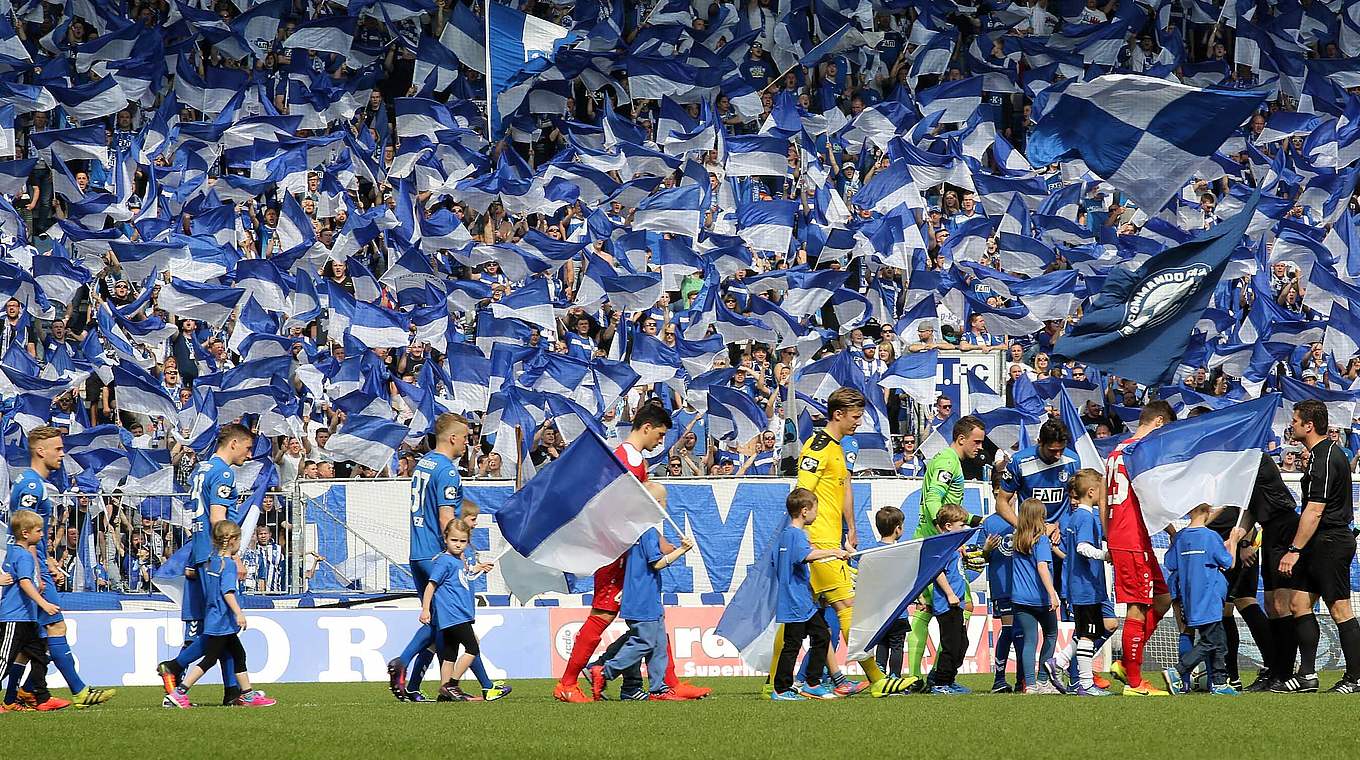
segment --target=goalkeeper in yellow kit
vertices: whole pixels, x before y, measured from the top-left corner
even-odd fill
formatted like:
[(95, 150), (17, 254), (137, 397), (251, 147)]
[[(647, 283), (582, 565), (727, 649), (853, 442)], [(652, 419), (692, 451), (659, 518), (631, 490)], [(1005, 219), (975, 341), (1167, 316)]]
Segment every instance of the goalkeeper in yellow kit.
[[(850, 480), (850, 468), (857, 450), (852, 436), (863, 418), (866, 400), (860, 392), (852, 388), (840, 388), (827, 398), (827, 425), (805, 443), (799, 458), (797, 486), (813, 491), (819, 506), (815, 520), (805, 528), (813, 549), (845, 549), (854, 551), (857, 540), (853, 516), (854, 503)], [(831, 607), (838, 617), (842, 634), (848, 636), (851, 626), (854, 597), (854, 573), (844, 560), (826, 559), (810, 564), (810, 581), (813, 593), (819, 604)], [(870, 682), (870, 693), (876, 697), (905, 692), (917, 679), (885, 677), (871, 655), (860, 663)], [(835, 690), (842, 695), (855, 693), (856, 688), (842, 677)], [(782, 650), (782, 626), (775, 640), (774, 653)]]

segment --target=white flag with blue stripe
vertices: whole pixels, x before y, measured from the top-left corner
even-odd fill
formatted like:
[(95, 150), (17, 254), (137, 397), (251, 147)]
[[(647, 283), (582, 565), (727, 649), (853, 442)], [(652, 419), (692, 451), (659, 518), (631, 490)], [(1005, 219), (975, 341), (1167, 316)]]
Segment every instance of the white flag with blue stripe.
[(847, 636), (847, 661), (858, 661), (873, 656), (873, 651), (888, 629), (949, 563), (961, 561), (958, 551), (978, 530), (974, 529), (945, 533), (922, 539), (904, 541), (864, 552), (859, 557), (859, 566), (855, 589), (855, 605), (851, 626)]
[(493, 517), (506, 541), (518, 553), (536, 564), (570, 573), (587, 574), (611, 562), (628, 550), (647, 529), (656, 527), (666, 518), (662, 508), (597, 435), (587, 432), (571, 443), (559, 458), (506, 500)]
[(1250, 501), (1262, 449), (1270, 432), (1280, 396), (1270, 393), (1261, 398), (1171, 424), (1125, 446), (1124, 463), (1150, 535), (1158, 533), (1202, 502), (1217, 505), (1244, 505)]

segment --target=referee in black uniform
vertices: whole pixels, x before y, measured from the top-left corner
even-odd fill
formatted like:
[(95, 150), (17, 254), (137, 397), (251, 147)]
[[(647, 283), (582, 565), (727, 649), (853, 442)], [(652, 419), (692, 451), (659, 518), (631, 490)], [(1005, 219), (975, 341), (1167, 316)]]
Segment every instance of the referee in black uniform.
[[(1269, 691), (1274, 681), (1287, 681), (1294, 673), (1295, 647), (1294, 625), (1291, 610), (1292, 590), (1289, 579), (1278, 574), (1279, 562), (1296, 533), (1298, 524), (1297, 503), (1273, 458), (1263, 452), (1254, 485), (1246, 508), (1231, 506), (1219, 511), (1207, 526), (1220, 534), (1237, 560), (1227, 574), (1229, 590), (1223, 621), (1229, 644), (1227, 663), (1230, 679), (1236, 681), (1239, 677), (1236, 663), (1239, 637), (1233, 609), (1242, 617), (1261, 653), (1264, 669), (1246, 690), (1251, 692)], [(1265, 611), (1257, 602), (1258, 582), (1264, 589)], [(1193, 417), (1211, 411), (1208, 407), (1200, 406), (1191, 410), (1188, 416)]]
[(1330, 691), (1341, 693), (1360, 693), (1360, 621), (1355, 620), (1350, 599), (1350, 567), (1357, 551), (1353, 528), (1353, 502), (1349, 463), (1342, 449), (1328, 438), (1328, 412), (1321, 401), (1309, 400), (1295, 403), (1291, 423), (1292, 435), (1311, 450), (1311, 462), (1301, 481), (1304, 507), (1293, 539), (1278, 564), (1280, 574), (1290, 578), (1294, 592), (1291, 603), (1299, 657), (1298, 669), (1292, 678), (1272, 685), (1272, 691), (1287, 693), (1315, 692), (1318, 688), (1315, 660), (1321, 631), (1312, 609), (1320, 597), (1326, 604), (1337, 629), (1346, 667), (1345, 675)]

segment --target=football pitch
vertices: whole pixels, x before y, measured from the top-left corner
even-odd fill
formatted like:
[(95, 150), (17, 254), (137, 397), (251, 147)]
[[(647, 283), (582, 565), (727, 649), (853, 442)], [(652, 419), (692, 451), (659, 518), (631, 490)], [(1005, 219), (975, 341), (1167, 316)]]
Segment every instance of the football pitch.
[[(1345, 756), (1360, 746), (1354, 718), (1360, 710), (1360, 695), (1245, 695), (1237, 697), (1091, 698), (1011, 695), (856, 697), (828, 702), (773, 703), (761, 697), (761, 678), (719, 678), (697, 681), (716, 690), (708, 700), (688, 703), (609, 703), (570, 705), (553, 702), (550, 681), (518, 681), (511, 696), (493, 703), (397, 703), (382, 684), (279, 684), (264, 687), (280, 705), (258, 709), (203, 707), (186, 711), (162, 709), (159, 688), (123, 688), (112, 703), (78, 712), (0, 714), (0, 743), (6, 757), (345, 758), (550, 758), (887, 757), (991, 758), (1151, 756), (1195, 758)], [(200, 702), (220, 700), (220, 687), (208, 684), (192, 693)], [(978, 689), (990, 684), (990, 676), (962, 677), (961, 682)], [(1331, 672), (1321, 678), (1325, 689), (1340, 675)]]

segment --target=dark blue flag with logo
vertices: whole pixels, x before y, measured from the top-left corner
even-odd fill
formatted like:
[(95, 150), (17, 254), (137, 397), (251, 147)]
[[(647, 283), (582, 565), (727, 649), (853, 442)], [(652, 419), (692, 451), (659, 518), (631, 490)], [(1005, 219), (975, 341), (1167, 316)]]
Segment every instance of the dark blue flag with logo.
[(1239, 213), (1198, 237), (1153, 256), (1134, 272), (1115, 267), (1110, 273), (1102, 289), (1071, 333), (1058, 341), (1054, 353), (1126, 377), (1148, 386), (1170, 382), (1189, 342), (1194, 327), (1202, 315), (1248, 225), (1260, 199), (1259, 191), (1251, 197)]

